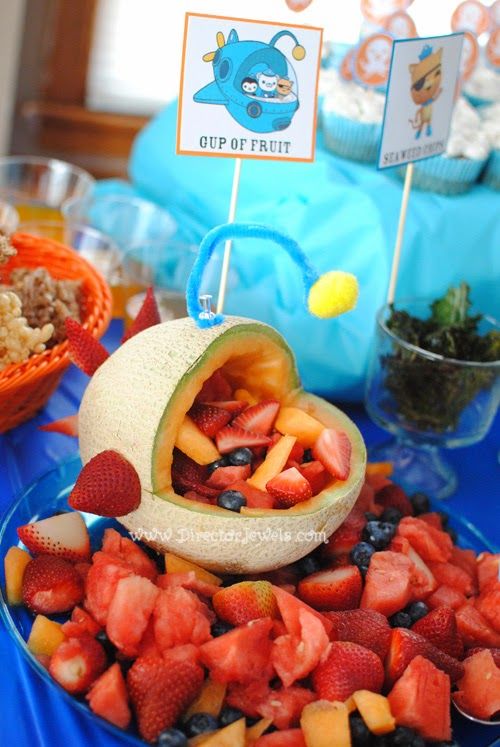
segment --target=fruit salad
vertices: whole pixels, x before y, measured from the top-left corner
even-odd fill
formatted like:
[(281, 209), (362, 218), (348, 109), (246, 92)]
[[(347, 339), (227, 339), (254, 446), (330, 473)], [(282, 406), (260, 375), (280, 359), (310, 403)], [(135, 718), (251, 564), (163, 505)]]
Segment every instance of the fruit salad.
[[(111, 528), (105, 530), (100, 548), (92, 553), (85, 521), (76, 510), (18, 527), (22, 547), (11, 547), (5, 558), (6, 595), (10, 605), (24, 604), (34, 616), (27, 644), (31, 652), (65, 691), (86, 699), (92, 712), (123, 729), (136, 728), (143, 739), (163, 747), (332, 747), (453, 745), (450, 714), (451, 698), (470, 715), (488, 719), (500, 711), (500, 555), (459, 548), (445, 513), (432, 511), (425, 495), (409, 496), (389, 479), (390, 464), (368, 465), (364, 487), (347, 519), (320, 548), (292, 564), (270, 572), (243, 576), (217, 575), (172, 553), (157, 554)], [(264, 413), (282, 440), (292, 435), (280, 432), (281, 411), (269, 416), (269, 404), (255, 403), (243, 412)], [(278, 474), (314, 463), (300, 456), (294, 468), (283, 463)], [(244, 464), (217, 466), (211, 473), (250, 465)], [(232, 445), (227, 454), (257, 447)], [(259, 465), (240, 484), (258, 474)], [(272, 492), (259, 489), (276, 501)]]

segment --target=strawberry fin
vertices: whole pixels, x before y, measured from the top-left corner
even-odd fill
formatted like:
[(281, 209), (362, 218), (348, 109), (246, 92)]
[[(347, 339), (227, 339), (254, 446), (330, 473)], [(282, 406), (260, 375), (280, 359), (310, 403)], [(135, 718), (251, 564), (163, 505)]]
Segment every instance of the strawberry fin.
[(137, 316), (129, 329), (124, 335), (122, 339), (122, 344), (132, 337), (148, 328), (159, 324), (161, 320), (157, 304), (152, 287), (149, 287), (146, 292), (145, 298)]
[(69, 317), (65, 321), (65, 326), (69, 347), (69, 355), (72, 362), (86, 374), (92, 376), (99, 367), (109, 356), (109, 354), (105, 347), (96, 339), (92, 335), (89, 331), (73, 318)]
[(52, 432), (74, 437), (78, 437), (78, 415), (75, 414), (38, 426), (38, 429), (45, 432)]
[(138, 507), (141, 500), (141, 487), (139, 477), (133, 465), (118, 452), (110, 450), (106, 450), (96, 455), (84, 465), (78, 477), (68, 500), (69, 505), (76, 510), (108, 517), (114, 517), (126, 515)]

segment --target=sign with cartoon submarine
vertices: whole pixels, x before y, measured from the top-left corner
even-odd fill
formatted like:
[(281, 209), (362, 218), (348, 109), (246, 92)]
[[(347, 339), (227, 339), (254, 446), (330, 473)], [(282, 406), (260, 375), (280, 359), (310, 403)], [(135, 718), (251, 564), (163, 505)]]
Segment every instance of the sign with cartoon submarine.
[(177, 154), (306, 161), (314, 160), (317, 88), (323, 30), (317, 28), (187, 13), (186, 17), (177, 134)]
[(445, 151), (454, 107), (463, 41), (463, 33), (444, 36), (394, 41), (378, 164), (379, 169), (397, 166), (439, 155)]

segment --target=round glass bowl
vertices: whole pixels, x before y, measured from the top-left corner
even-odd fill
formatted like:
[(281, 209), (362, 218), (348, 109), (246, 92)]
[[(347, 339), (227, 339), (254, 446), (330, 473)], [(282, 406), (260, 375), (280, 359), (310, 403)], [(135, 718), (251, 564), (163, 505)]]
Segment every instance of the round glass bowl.
[[(409, 492), (422, 491), (436, 498), (445, 498), (453, 493), (457, 484), (456, 475), (440, 454), (438, 449), (464, 447), (482, 440), (488, 431), (496, 413), (500, 399), (500, 360), (484, 363), (455, 360), (422, 349), (403, 340), (388, 328), (389, 306), (384, 306), (377, 314), (375, 341), (368, 372), (365, 401), (368, 413), (375, 422), (394, 436), (391, 440), (371, 450), (369, 456), (371, 461), (391, 461), (394, 465), (394, 480), (401, 483)], [(423, 319), (429, 315), (429, 302), (425, 300), (398, 301), (398, 309)], [(494, 330), (500, 331), (500, 325), (494, 318), (484, 316), (477, 331), (482, 335)]]
[(15, 232), (19, 223), (19, 216), (14, 207), (10, 204), (1, 200), (0, 201), (0, 231), (8, 235)]

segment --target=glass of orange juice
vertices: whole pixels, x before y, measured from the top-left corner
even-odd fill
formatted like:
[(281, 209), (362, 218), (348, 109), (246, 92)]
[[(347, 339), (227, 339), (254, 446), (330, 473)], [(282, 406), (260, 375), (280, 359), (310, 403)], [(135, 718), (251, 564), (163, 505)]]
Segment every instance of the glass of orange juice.
[(1, 200), (0, 201), (0, 231), (9, 235), (10, 234), (16, 231), (19, 223), (19, 216), (14, 207), (10, 204)]

